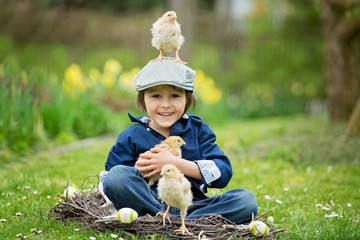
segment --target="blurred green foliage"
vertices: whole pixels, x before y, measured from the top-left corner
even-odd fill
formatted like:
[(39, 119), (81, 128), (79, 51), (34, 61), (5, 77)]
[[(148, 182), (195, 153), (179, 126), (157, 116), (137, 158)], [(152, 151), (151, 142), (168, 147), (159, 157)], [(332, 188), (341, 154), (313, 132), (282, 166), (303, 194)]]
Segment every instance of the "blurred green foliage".
[[(258, 1), (253, 1), (259, 5), (251, 15), (244, 21), (245, 31), (235, 34), (224, 31), (219, 33), (225, 36), (221, 38), (212, 37), (213, 42), (201, 38), (194, 48), (192, 64), (212, 77), (224, 92), (224, 104), (228, 107), (229, 113), (232, 117), (249, 118), (293, 114), (307, 111), (311, 101), (325, 99), (325, 84), (323, 78), (323, 45), (317, 3), (311, 0), (301, 1), (287, 0), (289, 1), (271, 1), (273, 5)], [(211, 36), (211, 33), (206, 33), (206, 36)], [(210, 32), (214, 29), (209, 26)]]
[[(157, 54), (150, 44), (150, 23), (158, 17), (158, 10), (150, 10), (150, 7), (165, 7), (165, 1), (109, 1), (105, 3), (98, 1), (44, 1), (36, 0), (34, 5), (5, 5), (3, 19), (10, 19), (0, 30), (10, 33), (0, 35), (1, 95), (2, 100), (1, 109), (3, 113), (1, 123), (3, 127), (0, 137), (2, 148), (22, 149), (35, 144), (42, 139), (55, 139), (58, 144), (80, 138), (90, 137), (112, 131), (120, 132), (122, 127), (129, 124), (126, 115), (128, 111), (141, 115), (135, 108), (135, 94), (131, 82), (137, 69), (144, 65)], [(254, 1), (255, 7), (246, 20), (246, 31), (234, 32), (225, 31), (222, 25), (218, 26), (213, 13), (215, 5), (213, 1), (199, 1), (198, 27), (192, 50), (191, 67), (198, 72), (197, 85), (194, 92), (198, 99), (198, 104), (194, 112), (210, 123), (224, 123), (230, 118), (254, 118), (304, 113), (315, 99), (321, 104), (316, 111), (323, 111), (324, 85), (322, 74), (323, 62), (322, 41), (316, 1), (274, 0), (271, 5), (260, 1)], [(76, 100), (69, 98), (64, 91), (63, 81), (67, 70), (75, 64), (79, 69), (86, 86)], [(115, 76), (105, 76), (104, 62), (113, 59), (121, 64), (121, 73)], [(85, 11), (89, 7), (99, 6), (125, 13), (118, 16), (105, 11)], [(8, 17), (20, 9), (24, 10), (28, 23)], [(93, 86), (88, 86), (95, 76), (97, 83)], [(34, 30), (34, 35), (24, 29), (29, 27)], [(274, 11), (279, 5), (283, 8)], [(5, 130), (8, 124), (13, 127)], [(60, 30), (54, 32), (54, 27)], [(205, 23), (207, 27), (200, 27)], [(19, 124), (24, 125), (21, 130)]]

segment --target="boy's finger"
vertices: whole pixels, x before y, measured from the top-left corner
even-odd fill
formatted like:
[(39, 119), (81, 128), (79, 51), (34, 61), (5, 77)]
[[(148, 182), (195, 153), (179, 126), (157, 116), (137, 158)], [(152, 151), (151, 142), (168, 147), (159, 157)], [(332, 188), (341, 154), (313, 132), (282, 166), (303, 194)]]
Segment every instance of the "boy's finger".
[(146, 152), (139, 155), (140, 158), (151, 158), (152, 157), (152, 153), (149, 151)]
[(151, 165), (151, 161), (150, 163), (148, 159), (141, 159), (136, 162), (136, 166), (142, 166), (140, 167), (147, 166)]
[(153, 153), (158, 153), (164, 151), (164, 148), (162, 147), (155, 147), (151, 149), (150, 152)]

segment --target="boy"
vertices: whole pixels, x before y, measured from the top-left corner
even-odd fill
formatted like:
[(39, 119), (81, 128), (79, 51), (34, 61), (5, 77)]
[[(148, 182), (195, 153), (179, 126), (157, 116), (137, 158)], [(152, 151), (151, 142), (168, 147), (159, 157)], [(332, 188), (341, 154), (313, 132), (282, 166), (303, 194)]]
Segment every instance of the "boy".
[[(139, 73), (134, 80), (138, 92), (137, 102), (140, 109), (145, 111), (148, 116), (135, 118), (129, 115), (131, 121), (137, 123), (127, 128), (119, 134), (117, 141), (110, 151), (105, 166), (107, 172), (106, 176), (102, 176), (105, 193), (114, 204), (116, 208), (129, 207), (137, 211), (140, 216), (148, 214), (153, 215), (165, 208), (157, 194), (157, 183), (149, 189), (146, 182), (148, 178), (160, 172), (163, 165), (170, 163), (178, 167), (191, 183), (193, 195), (193, 203), (188, 209), (187, 218), (200, 217), (207, 214), (219, 214), (233, 222), (240, 223), (251, 220), (257, 213), (257, 202), (253, 193), (245, 189), (234, 189), (214, 197), (205, 196), (208, 187), (223, 188), (227, 185), (232, 176), (232, 168), (229, 160), (215, 142), (216, 137), (213, 131), (197, 115), (185, 113), (191, 105), (195, 106), (196, 100), (193, 94), (195, 75), (195, 71), (183, 64), (166, 59), (161, 61), (149, 62)], [(176, 157), (168, 151), (154, 146), (169, 136), (179, 136), (185, 141), (186, 145), (182, 146), (182, 157)], [(179, 216), (179, 210), (173, 207), (170, 212), (171, 215)]]

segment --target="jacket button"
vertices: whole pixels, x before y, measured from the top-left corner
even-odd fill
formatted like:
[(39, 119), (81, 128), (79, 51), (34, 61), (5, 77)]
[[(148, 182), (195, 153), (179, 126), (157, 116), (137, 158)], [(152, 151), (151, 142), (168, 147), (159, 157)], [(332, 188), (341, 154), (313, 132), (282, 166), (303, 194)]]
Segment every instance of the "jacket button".
[(150, 128), (147, 128), (147, 131), (150, 131)]

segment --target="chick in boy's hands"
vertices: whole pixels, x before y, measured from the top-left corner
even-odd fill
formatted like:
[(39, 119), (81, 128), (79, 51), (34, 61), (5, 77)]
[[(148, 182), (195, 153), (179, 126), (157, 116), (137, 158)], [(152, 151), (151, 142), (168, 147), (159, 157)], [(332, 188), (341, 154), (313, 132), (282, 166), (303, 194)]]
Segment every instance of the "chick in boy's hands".
[(178, 136), (170, 136), (150, 150), (140, 155), (139, 159), (136, 163), (136, 166), (145, 178), (149, 178), (148, 186), (150, 187), (159, 180), (162, 166), (166, 164), (171, 163), (171, 159), (173, 156), (180, 157), (182, 156), (181, 150), (181, 146), (185, 144), (184, 140)]
[(161, 171), (162, 166), (166, 164), (170, 160), (171, 156), (173, 156), (169, 151), (165, 151), (165, 149), (160, 147), (155, 147), (141, 154), (140, 155), (135, 165), (135, 166), (140, 172), (143, 176), (145, 178), (149, 178), (155, 175), (158, 175)]
[[(177, 157), (182, 157), (182, 153), (181, 146), (185, 144), (186, 144), (182, 138), (178, 136), (170, 136), (167, 138), (159, 144), (158, 144), (151, 150), (150, 151), (154, 153), (155, 152), (158, 150), (156, 148), (158, 147), (160, 151), (165, 150), (167, 150), (172, 154)], [(150, 187), (156, 182), (160, 179), (160, 173), (158, 173), (148, 178), (150, 179), (149, 180), (148, 185)]]

